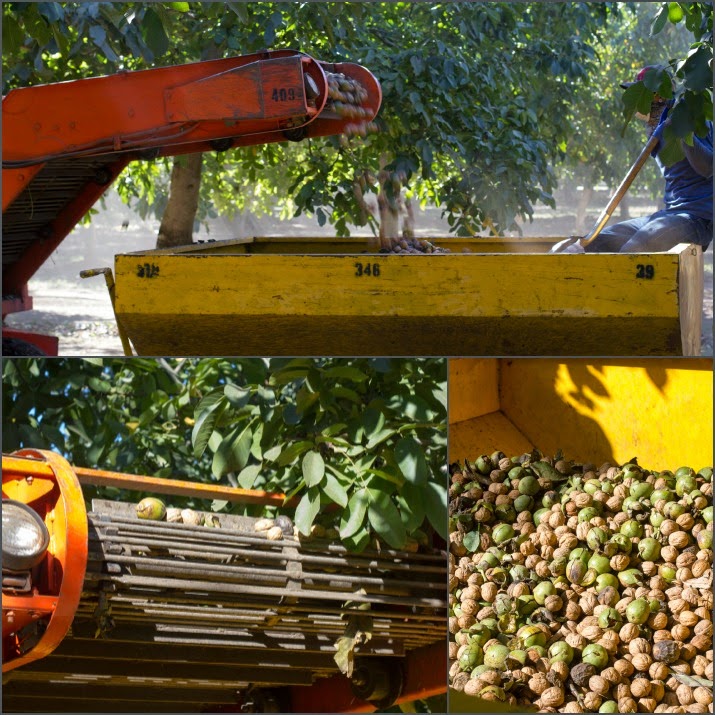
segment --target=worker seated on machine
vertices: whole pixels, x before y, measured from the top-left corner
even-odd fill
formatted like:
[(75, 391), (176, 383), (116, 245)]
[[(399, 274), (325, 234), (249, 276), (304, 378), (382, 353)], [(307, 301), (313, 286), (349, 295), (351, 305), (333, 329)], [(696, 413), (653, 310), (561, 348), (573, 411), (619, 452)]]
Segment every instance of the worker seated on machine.
[[(680, 140), (685, 157), (670, 166), (665, 166), (659, 155), (664, 128), (669, 124), (668, 115), (674, 102), (654, 93), (650, 112), (647, 116), (636, 112), (637, 117), (646, 123), (646, 129), (649, 139), (654, 133), (661, 141), (652, 154), (665, 179), (664, 203), (665, 208), (651, 215), (620, 222), (605, 228), (595, 240), (583, 249), (577, 245), (569, 247), (566, 252), (616, 252), (632, 253), (668, 251), (680, 243), (690, 243), (700, 245), (705, 250), (712, 240), (713, 224), (713, 123), (707, 121), (708, 133), (703, 138), (693, 134), (693, 147)], [(640, 81), (651, 67), (645, 67), (637, 75), (635, 81)], [(627, 82), (620, 87), (627, 88), (636, 82)]]

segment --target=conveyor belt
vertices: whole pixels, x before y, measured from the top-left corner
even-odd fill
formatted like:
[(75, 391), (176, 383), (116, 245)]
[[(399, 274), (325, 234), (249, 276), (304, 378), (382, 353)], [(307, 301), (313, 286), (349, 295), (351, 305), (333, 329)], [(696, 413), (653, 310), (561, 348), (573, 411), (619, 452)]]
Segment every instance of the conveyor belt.
[(272, 542), (253, 528), (254, 519), (220, 514), (220, 528), (138, 520), (133, 514), (133, 505), (95, 500), (89, 519), (89, 559), (82, 597), (70, 633), (53, 654), (10, 672), (3, 689), (3, 710), (41, 711), (51, 704), (54, 711), (107, 711), (106, 702), (124, 711), (196, 711), (236, 705), (250, 688), (273, 689), (288, 686), (309, 686), (324, 677), (336, 674), (335, 641), (344, 634), (352, 605), (367, 604), (372, 618), (372, 639), (355, 651), (358, 656), (401, 658), (410, 650), (443, 640), (446, 632), (446, 553), (436, 550), (419, 553), (368, 550), (356, 555), (324, 540), (301, 542), (292, 538)]
[[(14, 289), (13, 268), (29, 250), (41, 250), (44, 245), (55, 247), (70, 231), (112, 181), (119, 166), (123, 167), (128, 159), (111, 154), (99, 157), (54, 159), (46, 163), (3, 214), (2, 227), (2, 257), (5, 294), (9, 285)], [(42, 264), (33, 262), (35, 271)]]

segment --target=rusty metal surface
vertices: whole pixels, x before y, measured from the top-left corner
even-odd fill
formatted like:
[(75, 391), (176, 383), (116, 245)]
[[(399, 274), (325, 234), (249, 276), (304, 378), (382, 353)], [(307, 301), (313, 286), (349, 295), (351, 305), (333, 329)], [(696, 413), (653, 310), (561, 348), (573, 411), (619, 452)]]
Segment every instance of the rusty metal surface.
[[(70, 634), (51, 657), (17, 670), (2, 688), (4, 711), (46, 711), (48, 688), (53, 692), (52, 709), (65, 712), (130, 711), (167, 710), (193, 712), (218, 706), (239, 709), (247, 692), (254, 687), (290, 694), (337, 674), (334, 642), (344, 634), (351, 611), (347, 603), (369, 605), (373, 638), (357, 648), (356, 655), (371, 658), (384, 657), (403, 660), (408, 653), (446, 639), (446, 553), (435, 549), (417, 553), (367, 550), (360, 554), (349, 553), (340, 545), (321, 540), (302, 541), (293, 538), (271, 541), (253, 528), (255, 519), (219, 514), (220, 528), (138, 520), (133, 505), (95, 500), (89, 515), (89, 557), (83, 591)], [(101, 703), (112, 700), (116, 707), (106, 708)]]

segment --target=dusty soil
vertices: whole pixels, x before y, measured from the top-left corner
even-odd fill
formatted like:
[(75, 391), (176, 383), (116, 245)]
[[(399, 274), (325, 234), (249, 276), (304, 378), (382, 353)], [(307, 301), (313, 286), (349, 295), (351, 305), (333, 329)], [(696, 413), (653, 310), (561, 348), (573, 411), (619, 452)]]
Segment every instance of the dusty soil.
[[(159, 222), (141, 220), (113, 196), (107, 200), (107, 208), (96, 215), (89, 226), (76, 228), (32, 279), (29, 286), (34, 303), (34, 310), (8, 316), (7, 324), (18, 329), (57, 335), (60, 339), (60, 355), (123, 355), (105, 283), (101, 276), (84, 280), (78, 277), (81, 269), (112, 266), (115, 253), (153, 249)], [(221, 219), (213, 223), (208, 237), (204, 234), (197, 237), (219, 239), (255, 235), (273, 236), (288, 235), (334, 235), (330, 229), (321, 229), (316, 222), (303, 218), (288, 222), (253, 218), (230, 222)], [(523, 226), (523, 235), (540, 236), (567, 236), (574, 232), (575, 214), (567, 209), (556, 211), (546, 208), (536, 210), (534, 222)], [(705, 292), (703, 312), (703, 355), (713, 355), (713, 246), (705, 253)], [(441, 221), (438, 209), (418, 214), (417, 233), (425, 237), (449, 235), (447, 225)], [(587, 225), (591, 226), (608, 197), (597, 194), (594, 199), (595, 207), (588, 212)], [(632, 216), (656, 210), (644, 201), (631, 203)], [(126, 220), (129, 227), (121, 228)]]

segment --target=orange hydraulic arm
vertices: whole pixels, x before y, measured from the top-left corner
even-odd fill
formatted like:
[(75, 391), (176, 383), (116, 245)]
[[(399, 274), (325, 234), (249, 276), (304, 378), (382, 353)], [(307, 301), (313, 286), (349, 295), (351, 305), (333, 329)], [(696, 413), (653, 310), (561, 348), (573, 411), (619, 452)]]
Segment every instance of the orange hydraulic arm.
[(367, 69), (352, 63), (328, 64), (296, 51), (282, 50), (255, 54), (12, 90), (2, 101), (3, 132), (2, 199), (3, 221), (3, 314), (30, 307), (24, 285), (131, 160), (209, 151), (224, 151), (233, 147), (340, 134), (373, 120), (382, 101), (379, 83)]

